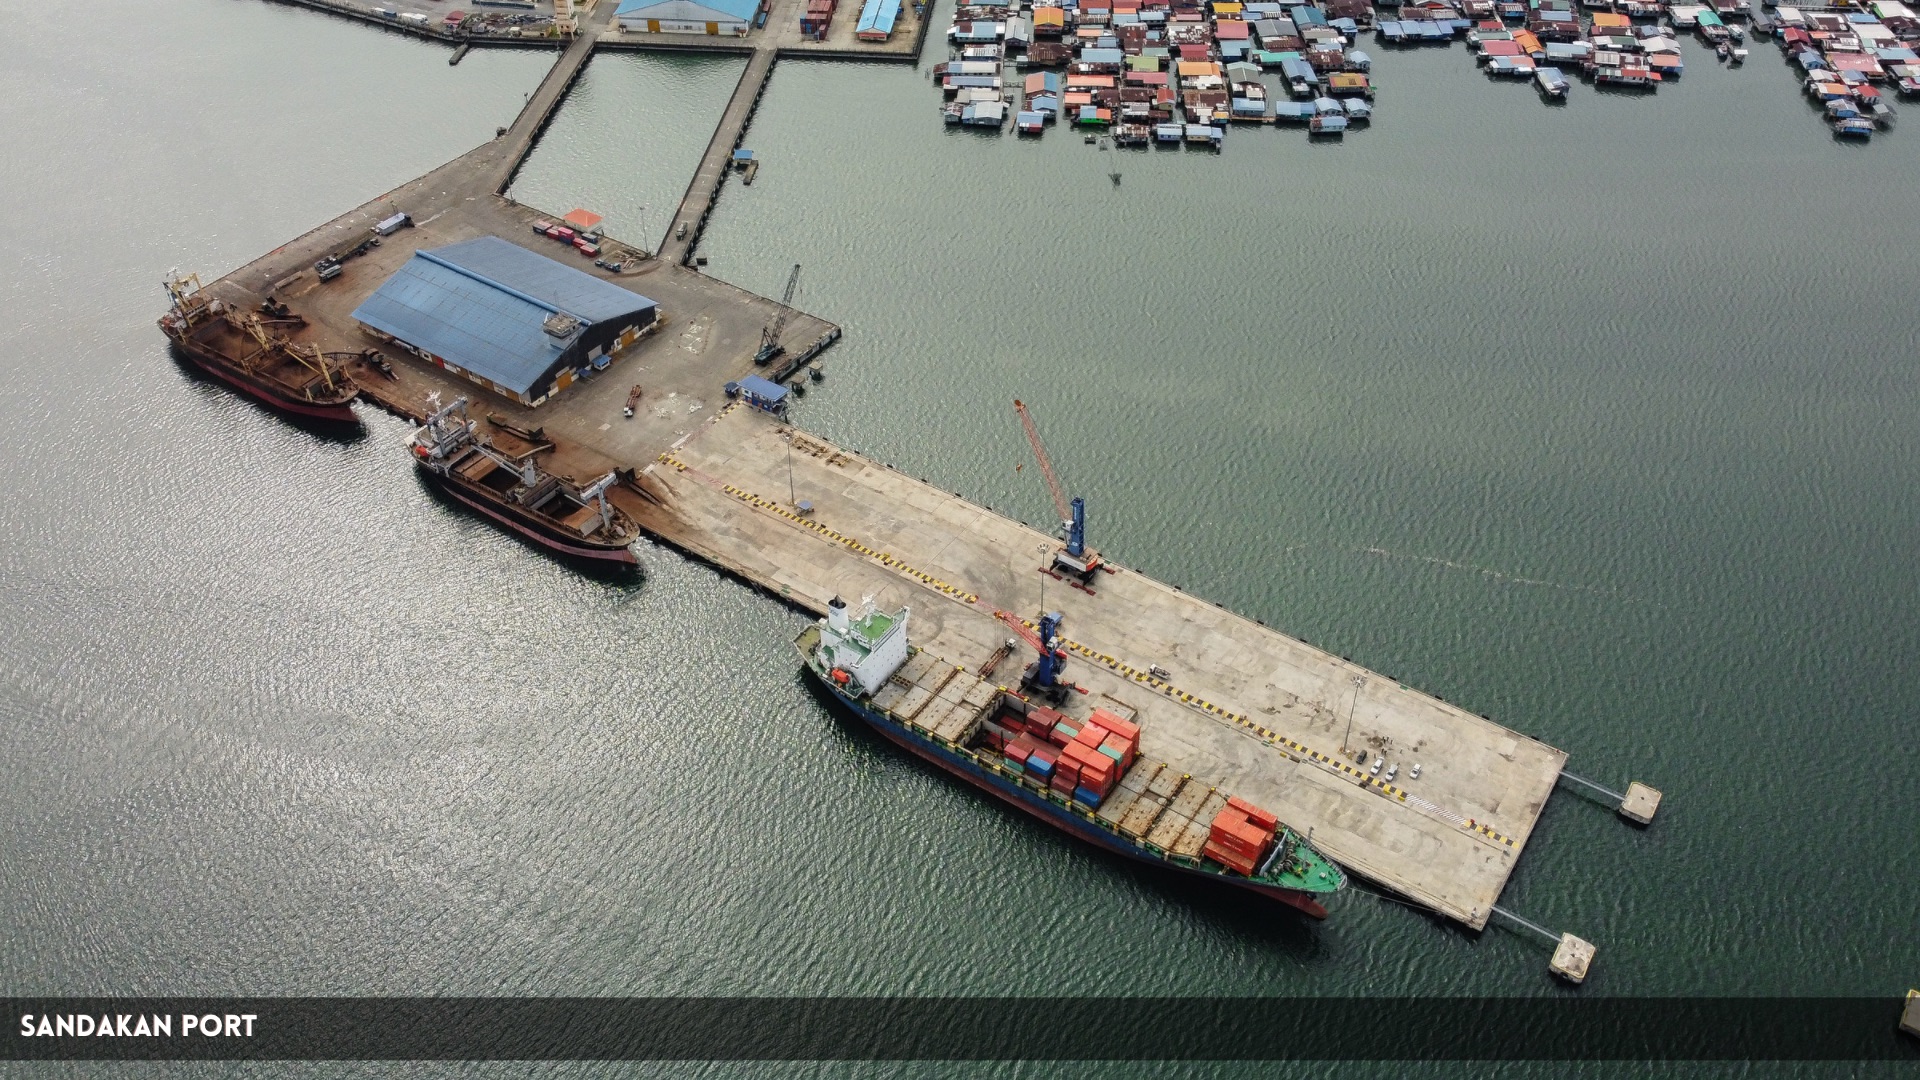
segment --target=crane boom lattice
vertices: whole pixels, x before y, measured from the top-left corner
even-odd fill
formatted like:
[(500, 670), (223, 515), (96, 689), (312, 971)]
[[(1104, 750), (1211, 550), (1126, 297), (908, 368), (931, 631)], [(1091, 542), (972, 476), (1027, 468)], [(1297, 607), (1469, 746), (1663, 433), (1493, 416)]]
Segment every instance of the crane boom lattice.
[(1005, 623), (1009, 628), (1037, 652), (1043, 654), (1048, 651), (1037, 633), (1015, 615), (1006, 611), (995, 611), (995, 616)]
[(774, 318), (763, 330), (761, 345), (754, 358), (757, 365), (765, 365), (785, 350), (780, 344), (780, 337), (787, 322), (793, 313), (792, 304), (796, 291), (801, 268), (801, 264), (794, 264), (790, 273), (783, 296), (781, 309)]
[(1022, 401), (1016, 399), (1014, 404), (1033, 449), (1044, 478), (1050, 490), (1059, 517), (1063, 522), (1071, 518), (1069, 502), (1060, 483), (1029, 411)]

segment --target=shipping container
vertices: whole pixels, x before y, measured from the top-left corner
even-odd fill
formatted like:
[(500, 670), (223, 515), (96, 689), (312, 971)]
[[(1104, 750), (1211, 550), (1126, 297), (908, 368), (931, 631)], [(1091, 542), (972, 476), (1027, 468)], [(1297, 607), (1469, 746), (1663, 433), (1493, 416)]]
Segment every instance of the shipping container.
[(1278, 827), (1277, 816), (1236, 796), (1229, 799), (1228, 806), (1239, 811), (1249, 820), (1261, 828), (1271, 831)]

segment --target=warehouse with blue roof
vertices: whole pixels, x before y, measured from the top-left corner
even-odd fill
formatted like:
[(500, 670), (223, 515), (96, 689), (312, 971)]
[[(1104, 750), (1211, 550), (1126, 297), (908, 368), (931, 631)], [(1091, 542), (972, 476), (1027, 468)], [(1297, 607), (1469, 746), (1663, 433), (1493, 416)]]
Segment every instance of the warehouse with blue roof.
[(763, 0), (624, 0), (617, 9), (616, 16), (623, 30), (632, 32), (683, 33), (718, 35), (744, 35), (762, 10)]
[(376, 336), (524, 405), (537, 406), (573, 383), (588, 367), (600, 367), (657, 323), (658, 307), (655, 301), (498, 237), (487, 236), (413, 254), (412, 258), (353, 312), (353, 318)]

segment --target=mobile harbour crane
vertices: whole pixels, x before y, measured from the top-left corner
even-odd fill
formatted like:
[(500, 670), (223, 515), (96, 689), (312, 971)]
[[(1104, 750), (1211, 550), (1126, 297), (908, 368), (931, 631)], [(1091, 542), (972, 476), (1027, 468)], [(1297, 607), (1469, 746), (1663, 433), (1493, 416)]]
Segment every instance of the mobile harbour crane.
[(1054, 552), (1050, 566), (1042, 570), (1092, 595), (1091, 580), (1096, 573), (1107, 568), (1097, 552), (1087, 547), (1085, 540), (1085, 503), (1083, 498), (1066, 496), (1029, 411), (1022, 401), (1016, 399), (1014, 404), (1050, 492), (1061, 523), (1059, 529), (1065, 540), (1064, 547)]

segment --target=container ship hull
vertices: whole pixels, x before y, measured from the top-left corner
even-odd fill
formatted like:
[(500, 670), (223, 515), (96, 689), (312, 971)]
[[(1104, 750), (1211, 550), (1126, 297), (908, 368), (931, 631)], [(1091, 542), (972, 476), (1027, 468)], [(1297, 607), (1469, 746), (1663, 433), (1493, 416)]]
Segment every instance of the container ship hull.
[(598, 543), (568, 534), (534, 514), (514, 512), (475, 492), (466, 489), (466, 485), (424, 466), (419, 470), (436, 488), (462, 505), (504, 528), (544, 548), (570, 557), (618, 565), (637, 565), (638, 560), (627, 543)]
[(1032, 791), (991, 772), (862, 704), (829, 681), (819, 680), (833, 697), (889, 741), (1064, 831), (1104, 849), (1142, 863), (1219, 883), (1231, 884), (1298, 909), (1315, 918), (1325, 919), (1328, 912), (1312, 893), (1277, 887), (1184, 866), (1166, 859), (1153, 856), (1070, 813)]

